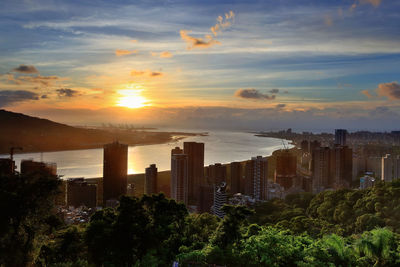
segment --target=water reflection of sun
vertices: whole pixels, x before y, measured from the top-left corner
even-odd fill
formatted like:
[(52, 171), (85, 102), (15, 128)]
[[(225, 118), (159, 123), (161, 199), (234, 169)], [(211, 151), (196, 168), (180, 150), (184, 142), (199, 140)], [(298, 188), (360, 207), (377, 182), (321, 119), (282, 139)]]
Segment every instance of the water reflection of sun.
[(122, 89), (117, 91), (120, 96), (117, 101), (117, 106), (132, 108), (139, 108), (143, 107), (148, 106), (150, 105), (149, 100), (144, 97), (140, 94), (143, 90), (142, 88), (136, 85), (129, 85), (125, 87), (127, 89)]

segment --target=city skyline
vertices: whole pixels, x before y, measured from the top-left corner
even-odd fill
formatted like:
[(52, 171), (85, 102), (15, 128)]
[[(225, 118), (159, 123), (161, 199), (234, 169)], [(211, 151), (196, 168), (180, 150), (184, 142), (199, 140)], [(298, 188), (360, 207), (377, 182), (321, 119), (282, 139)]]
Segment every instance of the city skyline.
[(239, 129), (271, 129), (286, 128), (319, 130), (337, 128), (394, 130), (399, 121), (400, 100), (399, 69), (399, 19), (396, 15), (400, 5), (394, 1), (382, 0), (312, 1), (219, 2), (155, 1), (148, 3), (127, 4), (116, 1), (90, 3), (58, 1), (5, 1), (1, 3), (0, 21), (3, 34), (0, 73), (0, 108), (29, 114), (77, 125), (114, 121), (147, 125)]

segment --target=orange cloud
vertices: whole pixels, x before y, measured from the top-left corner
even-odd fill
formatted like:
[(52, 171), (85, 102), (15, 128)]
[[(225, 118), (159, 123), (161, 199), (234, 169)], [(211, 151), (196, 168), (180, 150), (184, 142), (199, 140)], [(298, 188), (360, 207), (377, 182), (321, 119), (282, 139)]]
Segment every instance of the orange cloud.
[(379, 84), (377, 89), (376, 90), (378, 95), (387, 97), (390, 100), (400, 100), (400, 84), (397, 82), (392, 82), (390, 83), (383, 83)]
[(369, 98), (373, 98), (374, 96), (367, 90), (363, 90), (360, 92)]
[(181, 30), (180, 33), (182, 40), (184, 40), (188, 45), (187, 49), (189, 50), (195, 48), (207, 48), (220, 43), (219, 41), (213, 39), (213, 37), (216, 37), (222, 30), (223, 29), (228, 27), (232, 24), (235, 14), (232, 10), (227, 13), (225, 13), (225, 17), (221, 16), (217, 16), (217, 23), (213, 26), (210, 29), (212, 34), (207, 34), (202, 38), (198, 38), (188, 35), (189, 31), (185, 30)]
[(232, 24), (235, 14), (233, 11), (229, 11), (228, 13), (225, 13), (225, 18), (221, 16), (218, 16), (217, 19), (217, 23), (213, 26), (210, 29), (214, 36), (217, 36), (219, 32), (223, 29), (228, 27)]
[(168, 51), (164, 51), (160, 53), (152, 52), (149, 53), (154, 57), (167, 58), (172, 58), (173, 56), (174, 55), (170, 52)]
[(165, 52), (161, 52), (160, 55), (161, 58), (169, 58), (173, 57), (173, 54), (167, 51), (163, 51)]
[(191, 31), (181, 30), (180, 33), (182, 40), (184, 40), (188, 45), (187, 49), (190, 50), (194, 48), (207, 48), (212, 46), (216, 44), (220, 44), (220, 42), (213, 39), (211, 35), (206, 35), (204, 39), (202, 38), (196, 38), (187, 34), (187, 33)]
[(115, 50), (116, 57), (117, 56), (121, 56), (133, 54), (138, 52), (138, 50), (128, 50), (119, 49)]

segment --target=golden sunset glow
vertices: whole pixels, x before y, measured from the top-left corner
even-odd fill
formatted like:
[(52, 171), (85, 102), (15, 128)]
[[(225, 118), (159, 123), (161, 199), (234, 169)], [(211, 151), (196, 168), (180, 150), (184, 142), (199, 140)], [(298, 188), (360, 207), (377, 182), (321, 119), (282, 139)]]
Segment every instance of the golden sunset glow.
[(149, 100), (144, 97), (140, 94), (143, 90), (140, 86), (130, 85), (125, 87), (128, 89), (124, 89), (117, 91), (120, 96), (117, 102), (117, 106), (125, 107), (130, 108), (139, 108), (143, 107), (148, 106), (150, 105)]

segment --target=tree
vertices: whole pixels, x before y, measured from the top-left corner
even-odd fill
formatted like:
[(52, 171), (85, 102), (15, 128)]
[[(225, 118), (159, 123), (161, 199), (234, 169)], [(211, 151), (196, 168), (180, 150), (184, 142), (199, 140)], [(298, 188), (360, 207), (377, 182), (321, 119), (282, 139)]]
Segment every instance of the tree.
[(50, 175), (45, 173), (38, 173), (30, 175), (22, 175), (0, 176), (0, 208), (2, 212), (0, 219), (0, 265), (11, 266), (24, 266), (34, 261), (36, 254), (41, 246), (36, 245), (37, 237), (46, 231), (48, 227), (46, 219), (54, 213), (54, 200), (58, 192), (60, 181), (57, 176)]
[(356, 248), (358, 253), (360, 257), (365, 257), (369, 260), (376, 266), (385, 266), (393, 261), (393, 254), (397, 249), (397, 244), (395, 243), (394, 234), (390, 230), (383, 228), (378, 228), (369, 232), (365, 232), (361, 237), (356, 243)]

